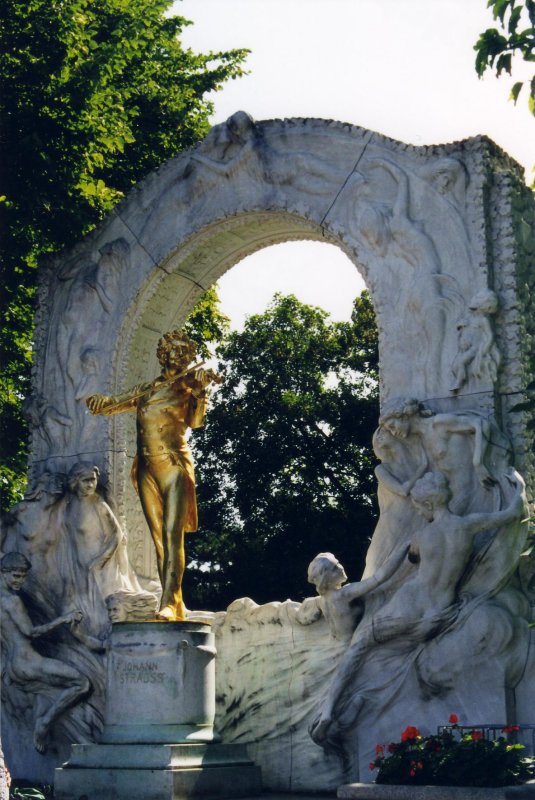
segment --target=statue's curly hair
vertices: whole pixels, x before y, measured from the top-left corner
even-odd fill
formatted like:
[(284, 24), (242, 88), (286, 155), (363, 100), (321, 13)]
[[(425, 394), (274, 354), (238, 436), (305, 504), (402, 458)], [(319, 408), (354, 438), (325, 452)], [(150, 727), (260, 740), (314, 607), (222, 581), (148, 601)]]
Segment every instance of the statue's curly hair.
[(179, 329), (176, 329), (163, 335), (158, 342), (157, 351), (157, 357), (160, 363), (161, 363), (173, 347), (177, 344), (185, 344), (188, 348), (188, 357), (190, 362), (195, 357), (196, 353), (196, 344), (185, 332)]

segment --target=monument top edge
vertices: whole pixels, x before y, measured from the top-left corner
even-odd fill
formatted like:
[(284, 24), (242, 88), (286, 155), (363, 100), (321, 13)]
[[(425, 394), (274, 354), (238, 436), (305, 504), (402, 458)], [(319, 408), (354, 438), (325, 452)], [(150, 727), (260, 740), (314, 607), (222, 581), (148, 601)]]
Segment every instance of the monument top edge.
[(204, 621), (193, 621), (188, 620), (182, 621), (172, 621), (150, 620), (141, 622), (116, 622), (112, 623), (112, 627), (113, 631), (130, 632), (148, 630), (149, 628), (153, 631), (164, 630), (168, 631), (172, 630), (176, 632), (182, 631), (187, 632), (211, 632), (211, 623)]

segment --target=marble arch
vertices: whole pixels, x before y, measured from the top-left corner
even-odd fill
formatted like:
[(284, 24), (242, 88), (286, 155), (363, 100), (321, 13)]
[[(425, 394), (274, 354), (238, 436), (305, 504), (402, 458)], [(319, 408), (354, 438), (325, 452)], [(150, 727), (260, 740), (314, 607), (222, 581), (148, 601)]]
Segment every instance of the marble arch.
[[(360, 270), (372, 294), (381, 330), (382, 402), (402, 394), (448, 406), (470, 403), (502, 414), (502, 404), (516, 402), (523, 386), (529, 320), (526, 315), (528, 296), (522, 293), (523, 274), (518, 241), (529, 214), (529, 201), (521, 212), (522, 174), (520, 167), (483, 136), (447, 145), (414, 147), (349, 124), (309, 118), (258, 122), (239, 111), (225, 123), (215, 126), (199, 145), (162, 165), (134, 188), (97, 229), (68, 252), (51, 259), (42, 270), (35, 350), (34, 395), (29, 414), (34, 432), (31, 467), (34, 473), (91, 451), (115, 481), (112, 452), (123, 452), (125, 443), (113, 420), (88, 420), (82, 400), (98, 371), (100, 386), (113, 391), (151, 373), (155, 365), (154, 342), (168, 326), (180, 323), (203, 290), (243, 257), (270, 244), (298, 239), (319, 239), (339, 245)], [(474, 296), (488, 288), (498, 293), (499, 310), (492, 322), (501, 354), (500, 375), (467, 375), (455, 392), (451, 370), (458, 348), (456, 324)], [(496, 391), (503, 401), (495, 405)], [(512, 424), (521, 430), (521, 419)]]

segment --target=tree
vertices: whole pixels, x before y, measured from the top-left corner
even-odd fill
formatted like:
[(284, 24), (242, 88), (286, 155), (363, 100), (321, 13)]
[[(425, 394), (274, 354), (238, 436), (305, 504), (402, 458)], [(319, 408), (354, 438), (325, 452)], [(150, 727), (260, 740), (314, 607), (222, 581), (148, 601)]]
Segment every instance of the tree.
[[(535, 0), (488, 0), (487, 6), (493, 9), (494, 20), (499, 19), (502, 32), (495, 28), (484, 30), (474, 48), (476, 52), (476, 71), (481, 78), (488, 68), (494, 68), (498, 77), (505, 71), (511, 76), (513, 57), (518, 54), (526, 62), (535, 62)], [(535, 117), (535, 74), (530, 82), (528, 93), (528, 105), (531, 112)], [(523, 87), (523, 81), (518, 81), (512, 87), (511, 98), (516, 102)]]
[(188, 539), (189, 568), (186, 572), (186, 591), (191, 606), (221, 608), (237, 597), (247, 595), (260, 602), (293, 596), (296, 600), (312, 592), (306, 581), (307, 565), (319, 551), (331, 550), (357, 573), (363, 563), (376, 514), (371, 439), (378, 415), (377, 357), (377, 333), (370, 297), (365, 293), (355, 301), (351, 323), (331, 323), (323, 310), (300, 303), (294, 296), (276, 296), (265, 313), (249, 317), (242, 332), (231, 333), (217, 352), (224, 381), (208, 413), (205, 427), (194, 432), (201, 531)]
[(2, 460), (0, 475), (4, 508), (19, 496), (27, 457), (21, 403), (29, 388), (33, 310), (37, 264), (44, 254), (70, 246), (92, 229), (133, 184), (163, 161), (195, 143), (207, 133), (212, 105), (205, 97), (210, 91), (219, 89), (226, 80), (243, 75), (244, 49), (202, 55), (183, 48), (178, 37), (189, 22), (180, 16), (165, 16), (172, 0), (26, 0), (4, 0), (0, 32), (0, 147), (1, 151), (0, 200), (3, 271), (2, 313), (0, 319), (0, 401)]

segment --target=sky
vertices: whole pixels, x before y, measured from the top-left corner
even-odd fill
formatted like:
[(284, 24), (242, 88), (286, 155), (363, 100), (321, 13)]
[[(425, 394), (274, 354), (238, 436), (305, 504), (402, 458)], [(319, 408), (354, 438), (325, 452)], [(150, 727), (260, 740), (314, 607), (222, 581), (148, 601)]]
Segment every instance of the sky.
[[(480, 81), (475, 72), (473, 46), (482, 30), (496, 25), (484, 0), (178, 0), (172, 10), (195, 23), (184, 30), (182, 44), (200, 52), (246, 47), (253, 51), (246, 62), (251, 74), (229, 83), (211, 98), (215, 104), (214, 125), (241, 108), (258, 120), (289, 117), (315, 117), (349, 122), (415, 145), (446, 143), (485, 133), (524, 166), (529, 179), (535, 159), (535, 123), (522, 93), (516, 107), (507, 99), (514, 80), (528, 79), (531, 70), (521, 61), (514, 63), (513, 76), (497, 79), (490, 72)], [(262, 312), (276, 291), (295, 294), (303, 301), (324, 307), (336, 319), (348, 319), (353, 298), (364, 286), (352, 263), (334, 245), (298, 242), (268, 248), (242, 261), (219, 281), (222, 306), (235, 327), (242, 327), (246, 314)]]

